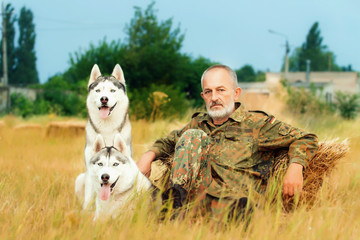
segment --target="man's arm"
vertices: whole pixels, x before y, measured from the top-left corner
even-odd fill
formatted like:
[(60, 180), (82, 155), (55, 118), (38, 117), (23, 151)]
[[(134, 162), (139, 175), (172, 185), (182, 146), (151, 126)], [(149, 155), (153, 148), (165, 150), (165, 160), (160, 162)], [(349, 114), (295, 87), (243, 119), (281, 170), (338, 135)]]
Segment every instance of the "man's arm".
[(283, 188), (283, 196), (285, 197), (289, 197), (295, 195), (295, 193), (297, 193), (301, 194), (303, 185), (303, 175), (302, 170), (303, 172), (303, 167), (301, 164), (295, 163), (291, 163), (288, 168), (285, 175), (284, 179)]
[(146, 152), (145, 152), (141, 157), (137, 163), (137, 165), (141, 172), (147, 177), (149, 177), (151, 173), (151, 163), (155, 160), (156, 156), (154, 152), (150, 150)]
[(316, 135), (304, 131), (293, 127), (285, 123), (276, 120), (275, 122), (271, 123), (270, 122), (265, 125), (261, 134), (259, 148), (265, 150), (273, 150), (281, 148), (288, 148), (289, 166), (284, 177), (283, 192), (284, 197), (293, 196), (296, 192), (301, 193), (303, 185), (303, 170), (316, 153), (318, 145)]

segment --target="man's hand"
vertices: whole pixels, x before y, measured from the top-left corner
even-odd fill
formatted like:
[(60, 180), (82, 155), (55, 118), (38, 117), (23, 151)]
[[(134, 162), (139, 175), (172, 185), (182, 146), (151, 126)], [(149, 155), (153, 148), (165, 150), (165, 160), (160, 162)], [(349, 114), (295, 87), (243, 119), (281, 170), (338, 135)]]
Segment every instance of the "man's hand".
[(288, 168), (284, 178), (283, 191), (283, 196), (286, 197), (290, 197), (297, 193), (301, 194), (303, 185), (303, 175), (302, 173), (303, 167), (301, 164), (295, 163), (291, 163)]
[(137, 165), (141, 172), (147, 177), (149, 177), (151, 172), (151, 164), (154, 159), (155, 161), (155, 153), (152, 151), (148, 151), (144, 153), (137, 163)]

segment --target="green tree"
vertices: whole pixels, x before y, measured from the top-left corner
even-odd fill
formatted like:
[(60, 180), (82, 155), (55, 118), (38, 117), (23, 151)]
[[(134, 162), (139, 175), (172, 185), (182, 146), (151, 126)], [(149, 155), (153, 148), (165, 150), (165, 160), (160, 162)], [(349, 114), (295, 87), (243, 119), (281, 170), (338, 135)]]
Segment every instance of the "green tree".
[(70, 55), (70, 68), (65, 72), (64, 76), (64, 80), (68, 82), (68, 87), (75, 91), (79, 81), (87, 81), (90, 75), (90, 71), (95, 63), (99, 65), (102, 73), (110, 75), (116, 63), (120, 63), (122, 66), (122, 61), (124, 54), (124, 48), (123, 44), (119, 41), (111, 41), (109, 44), (104, 38), (98, 45), (90, 44), (89, 49), (81, 51), (81, 50)]
[(26, 85), (30, 84), (39, 83), (38, 73), (37, 70), (36, 65), (35, 42), (36, 37), (35, 30), (35, 26), (33, 22), (33, 14), (30, 9), (23, 7), (20, 12), (20, 15), (18, 20), (19, 32), (19, 36), (18, 45), (16, 49), (16, 64), (14, 69), (13, 80), (12, 84), (21, 84)]
[[(13, 75), (16, 61), (15, 54), (15, 28), (16, 16), (12, 13), (14, 13), (14, 8), (10, 5), (12, 4), (7, 4), (5, 8), (5, 12), (6, 32), (7, 54), (7, 64), (9, 84), (13, 84), (15, 80)], [(3, 76), (3, 67), (2, 69), (3, 63), (2, 56), (3, 56), (2, 52), (3, 50), (1, 46), (3, 45), (2, 39), (0, 45), (1, 49), (1, 53), (0, 70), (0, 75)]]
[(164, 21), (158, 21), (154, 7), (154, 2), (143, 11), (139, 7), (135, 7), (135, 13), (134, 17), (126, 28), (127, 38), (127, 42), (122, 66), (126, 69), (132, 71), (127, 71), (127, 81), (131, 88), (137, 88), (148, 87), (151, 83), (162, 84), (181, 84), (184, 79), (185, 74), (182, 70), (183, 66), (188, 63), (189, 58), (180, 53), (184, 36), (180, 31), (179, 26), (172, 30), (172, 19), (168, 19)]
[(244, 65), (244, 66), (237, 70), (235, 70), (239, 82), (261, 82), (265, 81), (265, 75), (262, 71), (258, 71), (256, 72), (252, 66), (248, 64)]
[(306, 61), (309, 60), (311, 61), (310, 65), (311, 71), (340, 71), (341, 69), (335, 62), (335, 54), (329, 51), (327, 46), (322, 44), (323, 38), (320, 31), (318, 22), (315, 22), (310, 29), (306, 37), (306, 41), (303, 43), (301, 47), (296, 49), (293, 55), (289, 58), (290, 66), (290, 71), (306, 71)]

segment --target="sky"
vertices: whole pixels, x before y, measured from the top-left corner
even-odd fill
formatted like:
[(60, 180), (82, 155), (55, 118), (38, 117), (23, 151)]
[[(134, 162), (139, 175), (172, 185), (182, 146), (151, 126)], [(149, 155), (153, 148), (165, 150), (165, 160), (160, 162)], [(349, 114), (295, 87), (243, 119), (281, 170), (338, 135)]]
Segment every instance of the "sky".
[[(336, 56), (336, 63), (341, 66), (346, 66), (350, 64), (355, 71), (360, 71), (360, 13), (360, 0), (254, 0), (250, 1), (238, 0), (157, 0), (154, 7), (157, 11), (158, 20), (162, 21), (172, 18), (174, 27), (179, 26), (185, 37), (181, 51), (195, 58), (202, 56), (216, 62), (228, 65), (234, 69), (238, 69), (249, 63), (256, 70), (278, 72), (281, 68), (285, 53), (285, 40), (289, 41), (291, 51), (302, 45), (311, 26), (318, 20), (323, 42)], [(16, 0), (4, 2), (11, 3), (17, 15), (24, 6), (33, 12), (36, 35), (36, 43), (35, 48), (40, 82), (46, 82), (50, 76), (66, 71), (69, 67), (70, 54), (88, 49), (91, 44), (98, 45), (104, 38), (108, 41), (121, 39), (126, 40), (125, 26), (129, 24), (134, 15), (134, 6), (140, 7), (144, 10), (153, 0)], [(282, 35), (271, 34), (269, 29), (282, 34)], [(121, 58), (118, 63), (121, 65)]]

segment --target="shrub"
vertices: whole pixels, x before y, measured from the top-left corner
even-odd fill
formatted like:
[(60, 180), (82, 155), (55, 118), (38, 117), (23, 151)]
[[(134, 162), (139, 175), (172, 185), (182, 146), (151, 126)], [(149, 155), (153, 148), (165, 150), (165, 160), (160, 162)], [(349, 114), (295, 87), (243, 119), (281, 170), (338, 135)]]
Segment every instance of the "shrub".
[(340, 92), (336, 92), (335, 98), (336, 100), (336, 104), (335, 104), (341, 116), (342, 117), (346, 119), (355, 119), (360, 108), (359, 95), (355, 94), (351, 94)]
[(10, 112), (14, 114), (22, 117), (25, 118), (32, 115), (33, 114), (34, 104), (27, 98), (22, 94), (20, 93), (12, 93), (10, 97), (11, 101), (11, 107)]
[(315, 90), (313, 89), (308, 90), (303, 88), (287, 87), (288, 97), (286, 102), (291, 112), (303, 114), (308, 113), (323, 114), (324, 112), (328, 112), (331, 110), (331, 106), (328, 105), (321, 99), (315, 94)]

